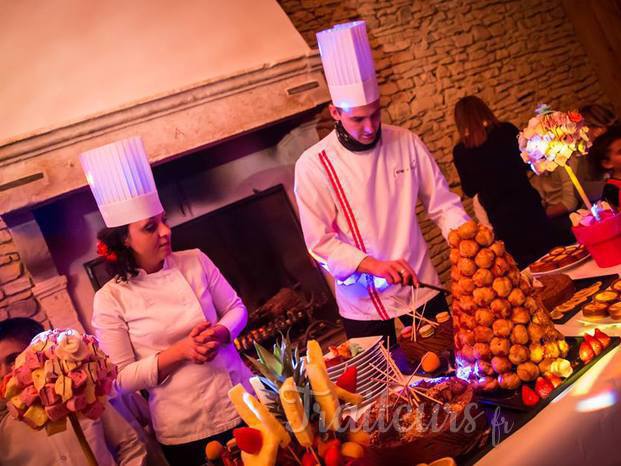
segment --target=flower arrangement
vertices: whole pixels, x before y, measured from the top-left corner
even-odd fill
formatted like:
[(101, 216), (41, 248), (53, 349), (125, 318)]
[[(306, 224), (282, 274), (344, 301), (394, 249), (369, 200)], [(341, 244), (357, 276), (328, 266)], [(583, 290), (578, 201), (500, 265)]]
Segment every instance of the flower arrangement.
[(16, 358), (14, 367), (11, 372), (4, 377), (0, 386), (0, 395), (6, 399), (8, 411), (12, 417), (27, 424), (34, 429), (39, 430), (45, 428), (49, 436), (66, 430), (66, 420), (69, 418), (90, 464), (96, 464), (76, 417), (83, 416), (94, 420), (100, 417), (117, 373), (115, 365), (111, 363), (107, 355), (100, 349), (96, 338), (71, 329), (63, 330), (55, 329), (38, 334), (26, 349)]
[(529, 164), (536, 174), (540, 174), (546, 171), (554, 171), (558, 166), (565, 167), (569, 158), (573, 155), (582, 156), (586, 155), (591, 143), (587, 135), (588, 129), (581, 114), (571, 111), (567, 112), (553, 111), (546, 105), (540, 105), (536, 111), (537, 115), (529, 120), (528, 126), (519, 134), (518, 139), (519, 146), (524, 162)]
[(593, 214), (596, 220), (600, 219), (599, 212), (593, 209), (593, 207), (571, 167), (567, 163), (571, 156), (582, 156), (586, 155), (591, 143), (588, 137), (588, 129), (581, 114), (571, 111), (567, 112), (553, 111), (549, 106), (542, 104), (536, 108), (536, 116), (530, 119), (527, 127), (518, 134), (518, 142), (523, 161), (529, 164), (535, 173), (539, 175), (547, 171), (551, 172), (562, 166), (566, 171), (578, 193), (587, 207)]

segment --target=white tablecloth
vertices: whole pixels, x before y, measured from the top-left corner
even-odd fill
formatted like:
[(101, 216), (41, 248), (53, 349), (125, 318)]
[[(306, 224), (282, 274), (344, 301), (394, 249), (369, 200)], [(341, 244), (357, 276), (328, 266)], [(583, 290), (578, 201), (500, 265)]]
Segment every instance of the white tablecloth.
[[(621, 465), (621, 356), (620, 347), (616, 347), (599, 361), (562, 394), (554, 400), (528, 423), (489, 452), (477, 465), (502, 466), (596, 466), (612, 466)], [(565, 324), (556, 327), (567, 336), (577, 336), (598, 326), (610, 335), (621, 336), (621, 324), (583, 324), (581, 312)], [(590, 260), (565, 272), (575, 279), (615, 273), (621, 274), (621, 265), (604, 269), (598, 267), (594, 261)]]

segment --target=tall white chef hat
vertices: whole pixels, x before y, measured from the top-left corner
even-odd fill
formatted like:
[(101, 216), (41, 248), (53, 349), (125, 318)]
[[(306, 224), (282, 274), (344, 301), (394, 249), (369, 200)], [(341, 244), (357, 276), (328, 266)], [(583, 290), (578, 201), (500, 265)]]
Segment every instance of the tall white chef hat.
[(149, 218), (164, 211), (158, 195), (152, 172), (141, 137), (133, 137), (99, 147), (85, 152), (80, 155), (81, 164), (104, 221), (107, 227), (116, 227)]
[(317, 33), (317, 39), (324, 71), (331, 96), (333, 104), (340, 108), (349, 108), (363, 106), (375, 101), (379, 98), (379, 91), (373, 59), (364, 21), (356, 21), (337, 25), (329, 29)]

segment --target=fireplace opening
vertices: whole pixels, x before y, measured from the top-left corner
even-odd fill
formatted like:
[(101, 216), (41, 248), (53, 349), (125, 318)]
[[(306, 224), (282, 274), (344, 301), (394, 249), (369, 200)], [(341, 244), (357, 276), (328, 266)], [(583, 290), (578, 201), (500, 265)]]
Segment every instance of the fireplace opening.
[[(337, 330), (338, 315), (336, 302), (324, 277), (316, 264), (307, 253), (299, 221), (283, 185), (277, 185), (171, 228), (173, 250), (198, 248), (208, 255), (243, 300), (249, 311), (249, 322), (243, 333), (235, 342), (240, 351), (253, 351), (254, 342), (270, 346), (279, 335), (289, 333), (292, 341), (304, 344), (307, 337), (324, 339)], [(101, 259), (96, 259), (83, 264), (96, 291), (111, 278), (105, 270), (105, 265)]]

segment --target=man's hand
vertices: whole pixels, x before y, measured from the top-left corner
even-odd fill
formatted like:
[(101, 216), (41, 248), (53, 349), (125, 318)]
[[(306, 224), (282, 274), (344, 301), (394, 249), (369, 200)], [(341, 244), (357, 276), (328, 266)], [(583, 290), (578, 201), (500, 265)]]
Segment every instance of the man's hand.
[(418, 285), (418, 279), (415, 272), (406, 260), (402, 259), (385, 261), (380, 261), (368, 255), (362, 260), (357, 269), (358, 272), (365, 273), (386, 279), (391, 284)]

